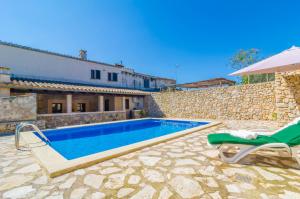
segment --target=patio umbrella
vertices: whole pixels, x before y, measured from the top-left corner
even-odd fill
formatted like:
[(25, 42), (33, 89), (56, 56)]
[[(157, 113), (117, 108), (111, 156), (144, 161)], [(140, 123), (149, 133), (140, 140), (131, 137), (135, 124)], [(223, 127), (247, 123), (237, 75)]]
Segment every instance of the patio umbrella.
[(263, 74), (279, 72), (285, 72), (292, 71), (300, 69), (300, 48), (295, 46), (292, 47), (280, 53), (265, 59), (235, 72), (229, 75), (235, 76), (239, 76), (255, 74)]

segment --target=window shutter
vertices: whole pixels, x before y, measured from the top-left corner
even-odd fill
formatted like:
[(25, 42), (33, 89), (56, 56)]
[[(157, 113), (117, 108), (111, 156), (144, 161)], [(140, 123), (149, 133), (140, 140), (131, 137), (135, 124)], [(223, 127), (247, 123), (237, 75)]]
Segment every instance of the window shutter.
[(96, 79), (100, 79), (101, 77), (101, 71), (100, 70), (96, 70)]
[(113, 81), (118, 81), (118, 74), (117, 73), (113, 73)]

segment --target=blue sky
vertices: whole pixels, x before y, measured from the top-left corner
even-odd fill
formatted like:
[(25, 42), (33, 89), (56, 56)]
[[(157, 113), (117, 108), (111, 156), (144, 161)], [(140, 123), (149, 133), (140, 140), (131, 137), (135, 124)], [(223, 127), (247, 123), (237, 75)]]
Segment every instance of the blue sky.
[(178, 79), (180, 83), (207, 79), (217, 77), (225, 77), (233, 71), (229, 65), (230, 57), (240, 49), (257, 48), (261, 50), (261, 56), (266, 57), (295, 45), (300, 45), (300, 1), (294, 0), (277, 1), (273, 0), (212, 0), (208, 1), (194, 0), (97, 0), (66, 1), (54, 0), (33, 1), (29, 0), (23, 1), (1, 1), (0, 24), (0, 40), (6, 41), (38, 48), (77, 56), (80, 48), (87, 50), (89, 59), (112, 63), (116, 63), (122, 60), (125, 65), (134, 69), (139, 72), (172, 78), (176, 77), (175, 66), (179, 64)]

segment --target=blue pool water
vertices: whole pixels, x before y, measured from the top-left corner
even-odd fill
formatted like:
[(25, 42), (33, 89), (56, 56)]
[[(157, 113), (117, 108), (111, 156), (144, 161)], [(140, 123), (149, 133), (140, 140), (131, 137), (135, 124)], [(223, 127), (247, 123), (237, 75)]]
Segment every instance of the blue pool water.
[(107, 124), (87, 126), (42, 131), (50, 141), (50, 146), (64, 157), (69, 160), (116, 148), (146, 140), (162, 136), (187, 129), (207, 124), (207, 122), (199, 122), (170, 120), (148, 119), (140, 120)]

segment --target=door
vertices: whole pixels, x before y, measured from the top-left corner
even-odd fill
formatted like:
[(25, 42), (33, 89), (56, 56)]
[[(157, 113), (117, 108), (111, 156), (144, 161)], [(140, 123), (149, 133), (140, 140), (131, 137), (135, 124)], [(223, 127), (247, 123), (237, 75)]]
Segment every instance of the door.
[(109, 99), (105, 99), (104, 106), (104, 111), (109, 111)]

